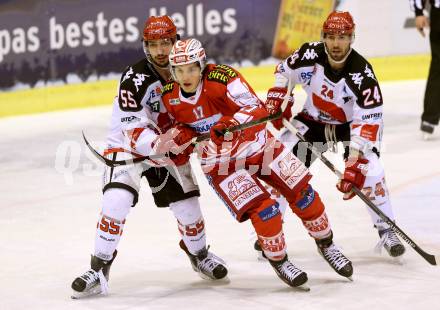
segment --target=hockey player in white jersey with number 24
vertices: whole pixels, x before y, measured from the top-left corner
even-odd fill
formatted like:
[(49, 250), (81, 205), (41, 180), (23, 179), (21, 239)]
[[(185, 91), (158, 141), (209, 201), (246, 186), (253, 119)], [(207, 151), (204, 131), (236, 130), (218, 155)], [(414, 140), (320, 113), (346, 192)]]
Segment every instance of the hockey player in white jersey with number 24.
[[(330, 149), (336, 150), (337, 142), (343, 142), (345, 166), (343, 177), (337, 185), (338, 190), (344, 193), (343, 199), (347, 200), (353, 197), (352, 187), (355, 186), (363, 191), (389, 218), (394, 219), (382, 165), (379, 160), (383, 126), (383, 100), (377, 79), (370, 64), (350, 46), (354, 39), (355, 24), (349, 12), (341, 12), (335, 11), (330, 14), (322, 26), (322, 42), (306, 43), (276, 67), (274, 88), (269, 89), (265, 106), (270, 114), (280, 112), (282, 99), (286, 95), (289, 82), (294, 86), (300, 84), (307, 94), (306, 100), (302, 111), (294, 117), (292, 122), (299, 132), (322, 153)], [(383, 246), (391, 257), (401, 256), (406, 250), (393, 230), (376, 215), (372, 210), (368, 209), (374, 225), (377, 229), (381, 239), (376, 248), (380, 250)], [(293, 152), (309, 167), (315, 159), (310, 150), (290, 131), (283, 131), (280, 138), (286, 145), (293, 146)], [(272, 123), (278, 130), (283, 127), (281, 118)], [(284, 111), (283, 117), (288, 119), (292, 116), (290, 107)]]

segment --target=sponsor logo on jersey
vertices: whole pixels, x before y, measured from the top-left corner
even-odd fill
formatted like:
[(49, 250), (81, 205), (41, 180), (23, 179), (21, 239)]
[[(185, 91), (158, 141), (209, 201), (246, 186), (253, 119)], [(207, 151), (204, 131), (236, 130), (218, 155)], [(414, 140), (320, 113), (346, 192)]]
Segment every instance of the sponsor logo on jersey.
[(301, 59), (302, 60), (306, 59), (308, 60), (312, 60), (318, 57), (318, 55), (313, 48), (311, 49), (307, 49), (303, 55)]
[(262, 221), (267, 221), (276, 216), (279, 214), (280, 214), (278, 201), (275, 204), (268, 207), (259, 212), (258, 214)]
[(215, 68), (216, 69), (220, 69), (224, 70), (227, 75), (232, 78), (236, 77), (237, 75), (237, 74), (231, 67), (221, 64), (220, 65), (216, 65)]
[(364, 72), (366, 75), (375, 81), (377, 81), (375, 76), (373, 72), (372, 73), (372, 69), (368, 67), (368, 65), (367, 63), (364, 71)]
[(379, 130), (379, 125), (375, 124), (374, 125), (366, 124), (361, 127), (360, 136), (373, 142), (377, 141), (376, 140), (377, 134)]
[(306, 208), (314, 201), (315, 197), (314, 191), (312, 187), (309, 185), (308, 184), (307, 188), (302, 190), (300, 194), (301, 198), (296, 202), (296, 206), (300, 209), (303, 210)]
[(174, 82), (172, 82), (167, 84), (163, 87), (163, 91), (162, 94), (164, 94), (172, 91), (174, 87)]
[(365, 120), (378, 119), (382, 117), (382, 113), (380, 112), (376, 113), (369, 114), (365, 115), (362, 115), (362, 120)]
[(212, 81), (216, 81), (226, 85), (228, 83), (229, 79), (228, 75), (222, 72), (217, 70), (214, 70), (208, 73), (207, 79)]
[(260, 187), (256, 183), (248, 173), (248, 172), (244, 170), (239, 171), (234, 173), (220, 183), (220, 187), (227, 196), (237, 210), (239, 210), (248, 203), (264, 193)]
[(149, 105), (152, 111), (152, 112), (159, 113), (160, 111), (160, 102), (158, 101), (153, 101), (155, 102), (150, 102)]
[(149, 75), (137, 73), (133, 79), (132, 79), (136, 88), (137, 93), (139, 91), (139, 87), (142, 86), (143, 82), (144, 82), (146, 77), (149, 77)]
[(350, 74), (352, 80), (358, 87), (358, 89), (360, 89), (362, 84), (362, 82), (364, 78), (361, 74), (362, 73), (349, 73), (349, 76)]
[(301, 78), (303, 82), (303, 83), (308, 84), (308, 81), (309, 83), (311, 79), (313, 74), (313, 71), (308, 71), (310, 72), (301, 72)]
[(174, 106), (175, 105), (181, 104), (180, 103), (180, 99), (178, 98), (173, 98), (169, 100), (169, 104)]
[(161, 96), (162, 92), (161, 88), (158, 86), (156, 86), (156, 88), (152, 90), (151, 91), (148, 98), (148, 101), (154, 101), (156, 98)]
[(130, 117), (125, 117), (121, 118), (121, 122), (131, 123), (132, 122), (138, 121), (142, 120), (138, 117), (134, 116), (128, 116)]
[(308, 171), (304, 164), (294, 155), (290, 152), (289, 152), (283, 156), (285, 157), (278, 156), (273, 162), (268, 165), (284, 182), (291, 190), (307, 175)]
[(194, 122), (188, 125), (192, 128), (198, 133), (205, 133), (209, 132), (211, 127), (220, 119), (222, 115), (219, 113), (220, 114), (216, 114), (207, 118), (202, 119)]

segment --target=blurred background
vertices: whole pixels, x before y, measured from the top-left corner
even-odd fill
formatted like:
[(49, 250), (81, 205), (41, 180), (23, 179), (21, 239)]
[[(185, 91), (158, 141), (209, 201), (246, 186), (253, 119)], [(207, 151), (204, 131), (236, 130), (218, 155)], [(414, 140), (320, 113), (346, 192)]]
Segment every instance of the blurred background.
[(332, 9), (350, 10), (356, 23), (356, 37), (354, 48), (370, 60), (380, 81), (392, 80), (425, 79), (429, 70), (429, 41), (418, 34), (414, 26), (414, 13), (410, 9), (409, 1), (395, 0), (382, 1), (378, 0), (363, 1), (357, 0), (336, 1), (332, 0), (252, 0), (194, 1), (132, 0), (125, 2), (114, 0), (39, 0), (0, 0), (0, 117), (110, 104), (116, 92), (119, 76), (126, 66), (135, 62), (144, 56), (141, 43), (143, 24), (149, 15), (170, 15), (175, 22), (182, 37), (196, 37), (203, 43), (211, 62), (230, 64), (239, 68), (258, 92), (263, 92), (271, 86), (273, 68), (279, 59), (287, 56), (305, 41), (319, 41), (323, 21)]

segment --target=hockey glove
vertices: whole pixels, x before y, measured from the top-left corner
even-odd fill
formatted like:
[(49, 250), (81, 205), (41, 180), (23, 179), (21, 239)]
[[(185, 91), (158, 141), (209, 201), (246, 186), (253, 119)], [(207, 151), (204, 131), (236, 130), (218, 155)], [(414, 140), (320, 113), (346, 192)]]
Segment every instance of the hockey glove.
[[(267, 111), (271, 115), (281, 112), (281, 106), (287, 92), (286, 88), (277, 87), (273, 87), (268, 90), (266, 102), (264, 104)], [(294, 102), (294, 97), (289, 95), (288, 103), (286, 108), (281, 117), (277, 119), (272, 121), (274, 127), (279, 130), (283, 127), (282, 120), (284, 118), (288, 120), (292, 117), (292, 112), (291, 110), (293, 106)]]
[(336, 186), (338, 190), (344, 193), (343, 199), (348, 200), (354, 197), (356, 195), (352, 190), (353, 186), (354, 186), (361, 190), (363, 188), (367, 172), (368, 164), (369, 161), (363, 157), (359, 157), (357, 158), (349, 158), (345, 163), (345, 169), (343, 177)]
[(171, 148), (171, 152), (170, 157), (177, 166), (182, 165), (189, 161), (189, 157), (194, 150), (194, 146), (191, 142), (193, 138), (197, 136), (195, 130), (188, 126), (183, 124), (178, 124), (172, 129), (175, 134), (177, 131), (177, 135), (173, 139), (176, 146)]
[(191, 141), (196, 135), (195, 131), (191, 128), (183, 124), (179, 124), (174, 127), (170, 129), (165, 133), (158, 136), (153, 142), (153, 149), (156, 154), (167, 154), (172, 161), (177, 165), (181, 165), (186, 163), (189, 159), (189, 157), (192, 152), (194, 148)]
[(210, 138), (216, 145), (220, 146), (225, 141), (233, 141), (237, 139), (240, 135), (240, 131), (228, 132), (227, 129), (239, 125), (239, 122), (231, 116), (222, 116), (219, 120), (215, 125), (211, 127), (210, 132)]

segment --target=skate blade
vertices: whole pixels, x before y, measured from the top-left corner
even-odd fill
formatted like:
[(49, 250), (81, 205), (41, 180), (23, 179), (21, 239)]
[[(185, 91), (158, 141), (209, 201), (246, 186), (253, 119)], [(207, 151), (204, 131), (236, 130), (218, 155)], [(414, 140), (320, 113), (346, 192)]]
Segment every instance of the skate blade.
[(71, 296), (71, 299), (82, 299), (87, 298), (93, 296), (100, 295), (102, 292), (100, 286), (98, 286), (86, 292), (78, 292), (73, 290), (73, 292)]
[(354, 281), (351, 275), (350, 277), (346, 277), (349, 281), (353, 282)]
[(400, 265), (404, 265), (405, 263), (405, 261), (402, 256), (397, 256), (399, 257), (392, 257), (391, 261), (393, 264)]
[(212, 278), (206, 275), (201, 272), (197, 271), (198, 276), (202, 279), (205, 280), (218, 283), (229, 283), (230, 281), (230, 279), (226, 276), (220, 279), (218, 279)]
[(302, 285), (294, 287), (293, 288), (293, 289), (303, 292), (310, 292), (310, 290), (311, 290), (309, 286), (305, 284), (302, 284)]

